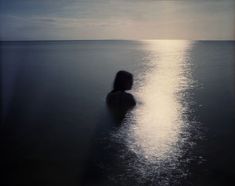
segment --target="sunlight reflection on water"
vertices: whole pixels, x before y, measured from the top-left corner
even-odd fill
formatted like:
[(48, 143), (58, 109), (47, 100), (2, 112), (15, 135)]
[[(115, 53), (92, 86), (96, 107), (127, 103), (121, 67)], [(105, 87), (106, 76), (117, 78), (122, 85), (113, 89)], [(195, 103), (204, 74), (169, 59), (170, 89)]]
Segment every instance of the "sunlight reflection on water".
[[(148, 52), (148, 56), (143, 60), (148, 69), (138, 78), (142, 82), (137, 82), (138, 85), (135, 91), (135, 95), (139, 103), (135, 110), (129, 115), (124, 126), (117, 135), (119, 139), (124, 139), (128, 150), (135, 154), (136, 158), (128, 163), (146, 177), (150, 174), (153, 176), (161, 174), (168, 174), (161, 183), (163, 185), (167, 185), (170, 172), (177, 169), (178, 164), (186, 145), (193, 145), (187, 140), (190, 135), (188, 128), (189, 126), (188, 116), (189, 112), (187, 107), (190, 101), (188, 98), (186, 91), (193, 86), (193, 82), (190, 76), (190, 53), (193, 43), (189, 41), (143, 41)], [(182, 176), (186, 174), (184, 169), (179, 174)]]
[(188, 79), (190, 69), (187, 62), (188, 52), (190, 48), (190, 42), (186, 41), (146, 41), (146, 45), (150, 52), (150, 62), (151, 67), (144, 77), (144, 83), (137, 91), (137, 98), (142, 104), (137, 108), (133, 114), (133, 119), (135, 122), (135, 127), (132, 128), (132, 137), (133, 139), (129, 145), (132, 150), (137, 151), (141, 151), (145, 158), (151, 161), (157, 160), (163, 160), (168, 157), (173, 153), (174, 155), (179, 150), (178, 145), (179, 145), (180, 135), (183, 129), (182, 128), (187, 121), (184, 116), (186, 109), (181, 102), (184, 101), (183, 92), (186, 89), (192, 84), (189, 78)]

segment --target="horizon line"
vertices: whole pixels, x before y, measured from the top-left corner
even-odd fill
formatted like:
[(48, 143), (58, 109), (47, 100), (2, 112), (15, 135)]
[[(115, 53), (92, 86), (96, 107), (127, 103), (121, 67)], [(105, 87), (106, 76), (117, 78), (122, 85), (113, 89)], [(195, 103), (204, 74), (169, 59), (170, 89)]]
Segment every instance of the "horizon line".
[(38, 39), (34, 40), (0, 40), (0, 42), (37, 42), (56, 41), (149, 41), (160, 40), (164, 40), (168, 41), (170, 40), (175, 41), (179, 40), (178, 41), (182, 40), (180, 41), (235, 41), (235, 39), (194, 39), (196, 40), (190, 39)]

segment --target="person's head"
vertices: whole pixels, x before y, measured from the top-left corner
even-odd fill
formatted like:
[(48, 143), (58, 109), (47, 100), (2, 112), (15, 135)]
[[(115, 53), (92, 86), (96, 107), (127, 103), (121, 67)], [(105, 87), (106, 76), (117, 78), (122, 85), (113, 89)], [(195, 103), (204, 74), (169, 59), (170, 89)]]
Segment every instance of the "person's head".
[(133, 80), (133, 75), (130, 73), (126, 71), (119, 71), (116, 75), (113, 86), (113, 90), (116, 91), (121, 91), (130, 90), (132, 88)]

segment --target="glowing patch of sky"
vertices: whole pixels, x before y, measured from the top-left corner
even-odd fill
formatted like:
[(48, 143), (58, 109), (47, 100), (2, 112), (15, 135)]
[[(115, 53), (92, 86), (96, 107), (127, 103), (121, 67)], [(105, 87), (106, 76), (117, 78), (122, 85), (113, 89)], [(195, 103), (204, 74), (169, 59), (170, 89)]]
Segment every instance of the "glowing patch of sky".
[(235, 38), (235, 0), (226, 0), (222, 1), (214, 0), (201, 1), (191, 0), (113, 0), (44, 0), (40, 1), (36, 0), (0, 0), (1, 4), (0, 18), (1, 22), (0, 35), (1, 39), (5, 40), (44, 39), (196, 39), (224, 39), (229, 40)]

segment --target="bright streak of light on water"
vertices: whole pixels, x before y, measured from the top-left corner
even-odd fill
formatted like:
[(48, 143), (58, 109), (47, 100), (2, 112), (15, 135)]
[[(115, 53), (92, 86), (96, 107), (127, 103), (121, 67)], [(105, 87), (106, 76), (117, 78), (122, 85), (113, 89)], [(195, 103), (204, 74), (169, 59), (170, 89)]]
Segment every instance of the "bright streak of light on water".
[[(140, 82), (136, 82), (138, 85), (135, 91), (135, 95), (139, 103), (134, 111), (130, 114), (122, 128), (117, 135), (119, 139), (124, 139), (127, 147), (136, 157), (134, 161), (128, 163), (135, 167), (136, 171), (142, 172), (143, 176), (147, 177), (149, 173), (153, 176), (161, 174), (168, 174), (168, 177), (164, 176), (164, 180), (160, 183), (163, 185), (167, 185), (171, 173), (179, 164), (179, 159), (191, 144), (188, 140), (190, 133), (188, 129), (189, 125), (188, 116), (189, 112), (188, 107), (190, 100), (187, 95), (186, 91), (193, 86), (193, 82), (190, 76), (190, 50), (192, 47), (193, 43), (189, 41), (164, 41), (143, 41), (146, 51), (148, 51), (148, 55), (143, 59), (147, 69), (138, 78)], [(180, 174), (183, 176), (185, 174), (184, 170), (180, 170)]]
[(158, 159), (162, 160), (170, 156), (170, 154), (175, 153), (179, 150), (178, 148), (180, 140), (182, 140), (180, 136), (187, 122), (185, 115), (186, 109), (182, 103), (184, 100), (184, 91), (191, 86), (191, 80), (188, 78), (190, 69), (187, 60), (188, 50), (190, 49), (191, 43), (187, 41), (146, 41), (146, 46), (150, 52), (148, 62), (150, 66), (149, 70), (145, 74), (144, 80), (141, 87), (137, 91), (137, 96), (141, 103), (140, 105), (133, 114), (133, 120), (136, 122), (132, 129), (132, 136), (134, 143), (131, 139), (130, 147), (134, 150), (141, 151), (145, 158), (152, 161)]

